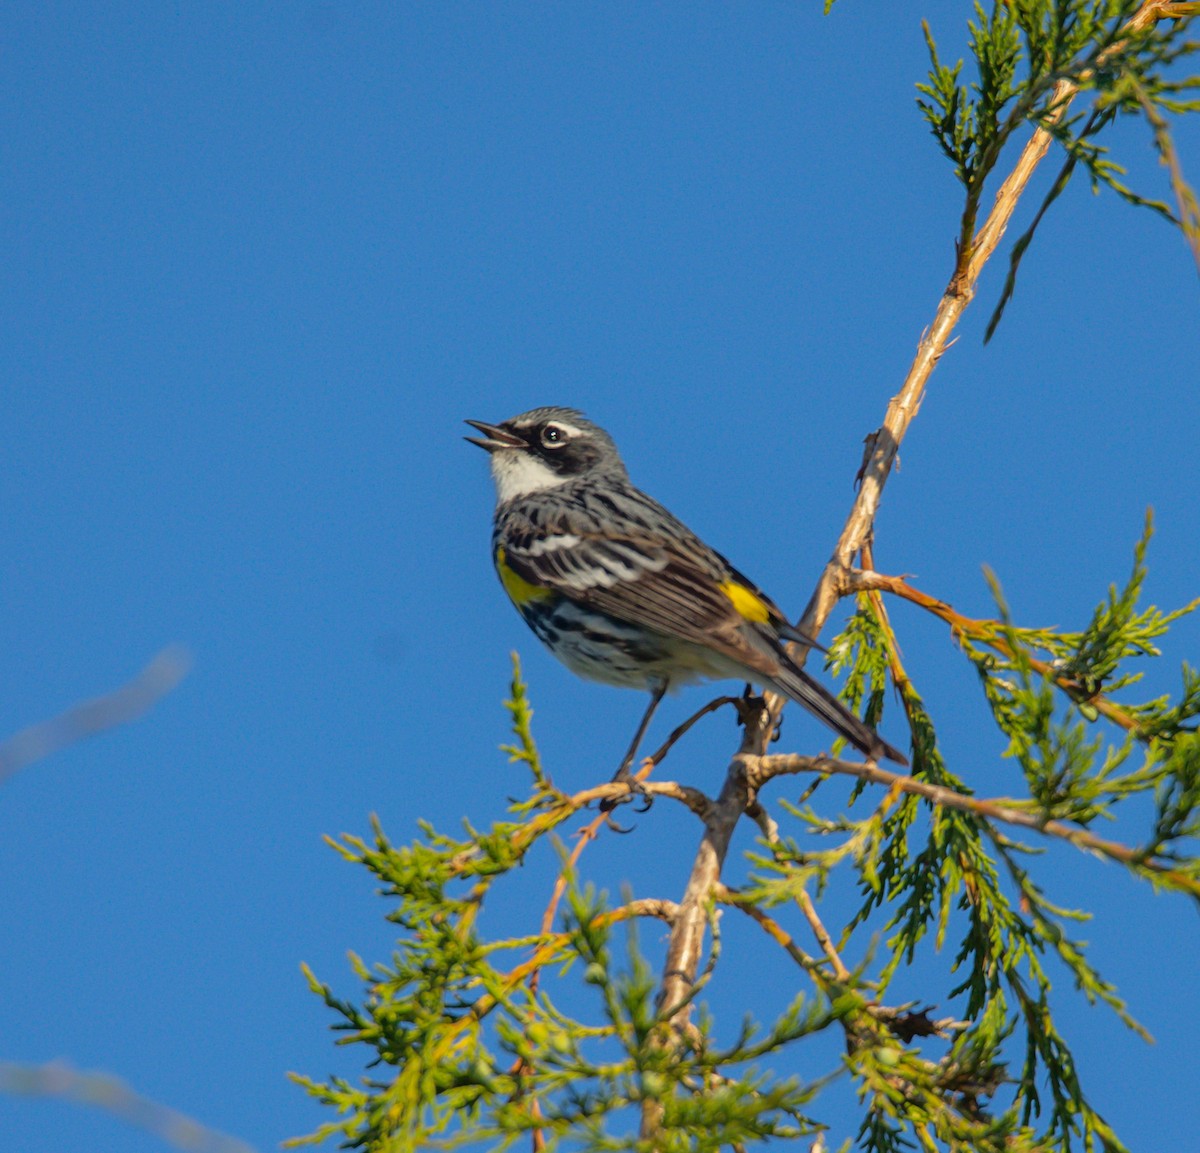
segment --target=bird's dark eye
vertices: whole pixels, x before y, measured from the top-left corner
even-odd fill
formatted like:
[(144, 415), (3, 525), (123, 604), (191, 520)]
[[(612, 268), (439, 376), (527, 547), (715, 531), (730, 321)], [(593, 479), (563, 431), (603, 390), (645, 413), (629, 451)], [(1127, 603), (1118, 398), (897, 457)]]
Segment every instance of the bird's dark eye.
[(567, 433), (561, 426), (554, 424), (548, 424), (543, 429), (541, 435), (541, 443), (548, 448), (562, 448), (567, 442)]

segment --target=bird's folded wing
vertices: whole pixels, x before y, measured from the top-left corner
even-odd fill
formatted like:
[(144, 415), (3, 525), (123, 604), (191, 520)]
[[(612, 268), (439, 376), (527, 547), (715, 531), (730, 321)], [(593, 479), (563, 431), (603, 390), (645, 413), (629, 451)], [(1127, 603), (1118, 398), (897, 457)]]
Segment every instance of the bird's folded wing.
[(572, 526), (576, 531), (509, 535), (505, 547), (506, 563), (531, 584), (550, 589), (628, 623), (727, 652), (731, 656), (757, 666), (751, 655), (762, 652), (758, 645), (751, 646), (739, 632), (746, 623), (775, 626), (784, 623), (777, 607), (718, 555), (691, 536), (656, 538), (634, 532), (616, 534)]

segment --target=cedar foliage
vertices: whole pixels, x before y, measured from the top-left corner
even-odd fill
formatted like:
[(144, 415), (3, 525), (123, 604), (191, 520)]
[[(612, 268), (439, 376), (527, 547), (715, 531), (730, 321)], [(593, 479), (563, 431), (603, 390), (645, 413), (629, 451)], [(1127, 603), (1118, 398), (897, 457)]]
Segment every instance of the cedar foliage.
[[(347, 836), (336, 847), (378, 883), (400, 937), (390, 959), (353, 964), (362, 989), (347, 999), (309, 972), (312, 989), (332, 1010), (341, 1042), (363, 1053), (364, 1080), (296, 1078), (337, 1116), (300, 1143), (326, 1140), (373, 1151), (455, 1147), (686, 1150), (745, 1149), (769, 1139), (804, 1139), (806, 1148), (824, 1149), (823, 1097), (834, 1079), (851, 1080), (861, 1107), (861, 1128), (845, 1145), (876, 1153), (913, 1149), (971, 1152), (1125, 1149), (1081, 1084), (1069, 1043), (1056, 1024), (1054, 979), (1067, 973), (1078, 992), (1140, 1030), (1077, 934), (1087, 912), (1059, 906), (1041, 848), (1055, 841), (1117, 864), (1153, 887), (1200, 899), (1200, 735), (1200, 675), (1185, 664), (1175, 696), (1140, 698), (1136, 684), (1168, 628), (1197, 602), (1166, 613), (1144, 604), (1149, 518), (1129, 575), (1074, 632), (1018, 624), (993, 576), (994, 616), (975, 620), (901, 579), (878, 575), (863, 543), (838, 595), (854, 597), (854, 614), (830, 647), (829, 667), (844, 675), (844, 696), (874, 724), (896, 698), (911, 734), (912, 775), (830, 758), (735, 755), (722, 798), (648, 778), (650, 794), (687, 805), (711, 833), (714, 813), (732, 795), (763, 833), (735, 887), (714, 879), (703, 893), (705, 956), (682, 998), (670, 996), (643, 953), (634, 926), (645, 917), (681, 933), (683, 903), (629, 892), (613, 903), (586, 882), (583, 851), (603, 830), (603, 818), (591, 819), (569, 852), (563, 828), (621, 785), (565, 793), (542, 763), (531, 730), (532, 707), (516, 661), (508, 706), (514, 737), (505, 752), (528, 771), (528, 793), (491, 824), (450, 834), (423, 824), (417, 840), (395, 844), (376, 822), (370, 840)], [(1038, 226), (1075, 172), (1176, 224), (1200, 260), (1200, 216), (1171, 141), (1171, 119), (1198, 110), (1188, 33), (1200, 5), (1126, 0), (1001, 0), (973, 6), (967, 62), (945, 63), (926, 25), (931, 65), (916, 102), (964, 192), (950, 289), (971, 297), (984, 197), (1034, 128), (1059, 148), (1059, 171), (1027, 231), (1010, 247), (1008, 276), (987, 331), (995, 330)], [(1021, 796), (979, 797), (941, 756), (934, 718), (904, 669), (885, 605), (889, 595), (917, 605), (948, 627), (964, 677), (976, 682), (1025, 784)], [(796, 992), (771, 1020), (717, 1021), (705, 994), (720, 965), (722, 916), (748, 917), (781, 961)], [(479, 923), (484, 901), (537, 849), (550, 845), (560, 856), (559, 882), (521, 936), (493, 936)], [(1169, 172), (1166, 198), (1131, 189), (1107, 142), (1115, 120), (1140, 116)], [(928, 995), (955, 1015), (889, 997), (899, 974), (931, 952), (948, 958), (949, 982)], [(817, 907), (829, 886), (850, 884), (859, 895), (852, 916), (826, 930)], [(780, 774), (799, 774), (805, 793), (769, 816), (757, 795)], [(749, 699), (736, 703), (744, 725), (773, 730), (778, 714)], [(1128, 842), (1105, 839), (1097, 827), (1141, 830)], [(844, 775), (852, 791), (833, 796), (825, 783)]]

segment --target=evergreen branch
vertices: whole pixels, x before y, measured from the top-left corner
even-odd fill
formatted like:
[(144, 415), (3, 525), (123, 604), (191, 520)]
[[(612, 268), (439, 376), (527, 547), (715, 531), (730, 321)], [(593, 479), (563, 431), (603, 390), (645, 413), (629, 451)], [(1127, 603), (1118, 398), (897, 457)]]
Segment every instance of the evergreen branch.
[[(882, 426), (874, 433), (857, 495), (836, 545), (797, 627), (807, 636), (818, 637), (839, 597), (840, 579), (871, 534), (884, 489), (909, 426), (918, 411), (933, 370), (949, 345), (954, 330), (973, 297), (979, 276), (1004, 235), (1019, 200), (1053, 141), (1052, 127), (1065, 116), (1079, 85), (1063, 78), (1054, 83), (1035, 131), (996, 193), (992, 209), (968, 243), (960, 243), (955, 267), (931, 322), (919, 342), (917, 353), (901, 388), (889, 404)], [(1194, 6), (1169, 3), (1165, 0), (1146, 0), (1115, 34), (1106, 51), (1115, 51), (1126, 37), (1141, 35), (1157, 21), (1191, 17)], [(1101, 54), (1097, 59), (1102, 65), (1108, 58)]]
[[(923, 338), (900, 393), (891, 401), (882, 426), (874, 435), (858, 493), (834, 551), (799, 624), (801, 633), (816, 638), (838, 598), (840, 577), (869, 538), (883, 492), (907, 428), (917, 413), (928, 381), (974, 291), (978, 275), (1004, 233), (1018, 199), (1050, 144), (1050, 133), (1040, 127), (999, 190), (992, 210), (970, 245), (970, 252), (962, 252), (932, 323)], [(701, 912), (719, 878), (734, 826), (752, 799), (734, 762), (718, 800), (706, 817), (706, 828), (671, 937), (661, 990), (663, 1005), (681, 1005), (701, 955), (704, 921)], [(770, 700), (770, 713), (746, 725), (741, 754), (764, 753), (783, 701)], [(1159, 5), (1150, 0), (1134, 19), (1151, 21)], [(1057, 104), (1064, 112), (1071, 92), (1063, 87)], [(654, 1128), (644, 1116), (643, 1137), (653, 1139)], [(797, 649), (796, 658), (802, 662), (806, 653)]]
[[(533, 796), (509, 808), (516, 818), (453, 841), (422, 825), (425, 841), (403, 849), (346, 838), (338, 851), (371, 869), (400, 904), (390, 918), (409, 932), (390, 964), (356, 970), (369, 989), (366, 1009), (337, 1000), (313, 979), (350, 1041), (365, 1042), (398, 1071), (390, 1083), (306, 1085), (347, 1119), (320, 1132), (373, 1148), (453, 1147), (490, 1138), (503, 1148), (528, 1132), (535, 1150), (552, 1147), (716, 1150), (770, 1137), (789, 1140), (818, 1129), (801, 1110), (818, 1087), (750, 1073), (736, 1081), (717, 1066), (756, 1059), (837, 1020), (847, 1033), (846, 1062), (867, 1105), (863, 1148), (890, 1153), (915, 1140), (926, 1150), (1021, 1153), (1071, 1147), (1072, 1134), (1112, 1151), (1122, 1147), (1081, 1095), (1072, 1060), (1049, 1015), (1043, 951), (1055, 950), (1088, 995), (1125, 1009), (1061, 928), (1076, 914), (1052, 906), (1017, 862), (1028, 847), (1008, 838), (1001, 826), (1025, 828), (1119, 863), (1154, 883), (1200, 896), (1199, 862), (1175, 854), (1175, 846), (1200, 832), (1200, 738), (1184, 726), (1200, 713), (1200, 678), (1186, 668), (1179, 702), (1118, 706), (1110, 694), (1137, 678), (1117, 673), (1124, 657), (1155, 652), (1152, 641), (1177, 614), (1137, 611), (1143, 553), (1124, 592), (1114, 591), (1079, 635), (1016, 628), (1007, 618), (975, 622), (897, 579), (848, 568), (857, 555), (872, 569), (871, 533), (887, 479), (932, 374), (1035, 168), (1055, 140), (1069, 159), (1035, 225), (1078, 164), (1131, 199), (1093, 133), (1135, 98), (1116, 86), (1131, 80), (1155, 114), (1183, 108), (1157, 70), (1177, 57), (1169, 37), (1146, 34), (1158, 20), (1191, 18), (1200, 5), (1128, 0), (996, 0), (989, 17), (978, 3), (970, 27), (980, 84), (965, 87), (928, 42), (934, 67), (921, 106), (968, 189), (952, 276), (906, 379), (870, 444), (858, 495), (800, 626), (816, 636), (840, 595), (866, 593), (833, 659), (850, 665), (845, 695), (876, 724), (889, 677), (900, 693), (913, 736), (912, 776), (833, 758), (765, 755), (783, 702), (738, 703), (745, 734), (717, 799), (681, 783), (646, 779), (680, 737), (719, 700), (683, 723), (637, 773), (646, 794), (676, 799), (701, 819), (705, 830), (680, 903), (628, 899), (614, 910), (574, 884), (573, 869), (604, 818), (586, 825), (556, 880), (537, 935), (494, 942), (476, 937), (478, 915), (491, 884), (523, 862), (531, 847), (592, 801), (631, 794), (627, 784), (609, 783), (568, 795), (543, 771), (530, 730), (531, 709), (514, 660), (511, 757), (530, 765)], [(911, 599), (949, 624), (983, 678), (994, 713), (1029, 781), (1031, 800), (979, 799), (951, 774), (941, 759), (931, 721), (901, 662), (881, 591)], [(717, 1050), (698, 998), (720, 955), (716, 905), (729, 903), (751, 917), (818, 985), (815, 1006), (798, 998), (762, 1037), (746, 1024), (733, 1045)], [(938, 1022), (870, 1002), (929, 926), (939, 945), (961, 911), (969, 924), (958, 956), (968, 1008), (952, 1050), (940, 1063), (902, 1047)], [(834, 774), (855, 780), (854, 796), (877, 784), (887, 791), (866, 821), (829, 821), (796, 811), (820, 832), (850, 832), (835, 848), (813, 855), (784, 840), (756, 796), (775, 775), (803, 772), (816, 783)], [(813, 903), (834, 866), (849, 859), (868, 895), (863, 913), (902, 893), (889, 925), (893, 957), (876, 983), (846, 968)], [(781, 878), (737, 894), (720, 879), (734, 829), (743, 812), (759, 822)], [(632, 932), (626, 969), (614, 972), (609, 943), (611, 926), (643, 916), (662, 918), (671, 929), (659, 994)], [(1096, 837), (1084, 826), (1126, 795), (1155, 791), (1152, 836), (1140, 849)], [(1147, 747), (1144, 766), (1124, 772), (1132, 736), (1092, 771), (1101, 746), (1085, 743), (1082, 724), (1055, 725), (1053, 684), (1084, 717), (1105, 715)], [(578, 961), (600, 1001), (603, 1023), (587, 1027), (555, 1009), (539, 979)], [(1006, 995), (1024, 1019), (1028, 1056), (1014, 1106), (994, 1117), (979, 1102), (1006, 1080), (1000, 1046), (1019, 1025)], [(1025, 123), (1037, 128), (977, 229), (982, 188)], [(795, 900), (825, 955), (809, 956), (763, 908)], [(641, 1112), (641, 1141), (606, 1134), (603, 1118), (633, 1108)], [(1162, 115), (1155, 139), (1182, 206), (1178, 165)], [(905, 843), (918, 812), (929, 820), (928, 846), (914, 860)], [(1031, 1131), (1041, 1079), (1052, 1099), (1048, 1133)], [(1072, 99), (1086, 87), (1100, 92), (1090, 120), (1070, 114)], [(1001, 885), (1001, 861), (1022, 903), (1016, 908)], [(504, 972), (494, 961), (514, 949), (522, 959)], [(1028, 55), (1029, 80), (1014, 80), (1020, 53)], [(550, 932), (566, 896), (565, 930)], [(488, 1049), (494, 1040), (508, 1057), (500, 1063)]]
[[(1008, 272), (998, 300), (987, 323), (984, 336), (984, 344), (989, 343), (1002, 318), (1008, 302), (1014, 294), (1017, 275), (1022, 260), (1048, 210), (1066, 188), (1080, 158), (1079, 149), (1070, 149), (1063, 165), (1045, 196), (1030, 225), (1014, 244), (1010, 252)], [(1101, 113), (1096, 109), (1080, 137), (1084, 139), (1100, 126)]]
[[(981, 642), (1010, 660), (1022, 660), (1033, 671), (1049, 680), (1070, 697), (1073, 702), (1104, 717), (1128, 732), (1144, 736), (1148, 718), (1135, 709), (1120, 705), (1098, 689), (1095, 679), (1084, 679), (1074, 674), (1066, 660), (1042, 660), (1018, 648), (1016, 641), (1019, 636), (1044, 645), (1055, 645), (1062, 655), (1081, 641), (1081, 635), (1055, 634), (1047, 630), (1015, 630), (1002, 621), (967, 617), (945, 602), (920, 591), (903, 579), (871, 571), (854, 570), (846, 576), (843, 587), (861, 592), (885, 591), (919, 606), (949, 625), (956, 640)], [(1180, 609), (1151, 621), (1153, 627), (1164, 624), (1200, 607), (1200, 597)]]
[[(1200, 203), (1195, 192), (1185, 179), (1174, 142), (1165, 119), (1148, 96), (1143, 86), (1131, 78), (1129, 83), (1153, 132), (1154, 143), (1162, 164), (1168, 168), (1172, 189), (1175, 195), (1177, 207), (1176, 221), (1184, 234), (1200, 272)], [(1192, 4), (1191, 8), (1200, 14), (1200, 4)]]
[(512, 718), (512, 730), (517, 739), (517, 745), (502, 745), (500, 750), (509, 754), (510, 762), (522, 761), (528, 765), (533, 776), (535, 785), (535, 796), (553, 787), (543, 770), (540, 757), (531, 729), (533, 710), (528, 697), (527, 687), (522, 678), (519, 654), (514, 650), (510, 655), (512, 663), (511, 698), (504, 702)]
[(919, 797), (936, 805), (1026, 829), (1063, 840), (1082, 851), (1113, 860), (1164, 885), (1200, 899), (1200, 877), (1192, 870), (1179, 869), (1176, 863), (1147, 854), (1147, 850), (1100, 838), (1084, 829), (1026, 811), (1010, 798), (980, 799), (947, 787), (883, 769), (872, 763), (850, 762), (822, 756), (803, 756), (794, 754), (740, 755), (735, 759), (745, 775), (748, 787), (757, 789), (776, 776), (801, 773), (845, 776), (884, 786), (895, 792)]

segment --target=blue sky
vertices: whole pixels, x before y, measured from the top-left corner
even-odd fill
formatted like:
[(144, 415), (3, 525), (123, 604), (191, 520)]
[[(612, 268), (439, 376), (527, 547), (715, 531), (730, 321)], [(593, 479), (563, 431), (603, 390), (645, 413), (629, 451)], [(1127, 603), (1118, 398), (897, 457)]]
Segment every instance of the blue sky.
[[(843, 0), (826, 19), (819, 4), (9, 5), (3, 22), (0, 331), (5, 396), (0, 501), (0, 732), (12, 732), (123, 682), (168, 642), (191, 650), (192, 675), (144, 720), (66, 750), (5, 782), (0, 805), (0, 1060), (70, 1059), (266, 1149), (324, 1119), (283, 1074), (358, 1073), (297, 969), (303, 959), (345, 994), (356, 991), (344, 951), (385, 956), (391, 938), (368, 880), (322, 845), (323, 833), (365, 832), (371, 811), (402, 841), (422, 816), (444, 827), (496, 818), (518, 784), (500, 753), (510, 650), (523, 654), (546, 764), (561, 783), (579, 787), (610, 775), (644, 703), (637, 695), (576, 681), (541, 650), (505, 601), (487, 559), (492, 492), (483, 455), (461, 441), (463, 417), (496, 420), (547, 402), (580, 406), (615, 435), (634, 477), (798, 615), (848, 511), (862, 441), (897, 388), (950, 271), (958, 189), (912, 101), (925, 67), (920, 15), (952, 56), (962, 48), (963, 4), (883, 5)], [(1171, 608), (1200, 593), (1196, 521), (1200, 356), (1196, 268), (1172, 229), (1076, 182), (1048, 217), (996, 339), (984, 349), (980, 334), (1003, 277), (993, 266), (904, 446), (877, 528), (877, 562), (975, 616), (991, 611), (981, 564), (997, 570), (1019, 622), (1078, 626), (1128, 565), (1147, 505), (1157, 512), (1148, 599)], [(1194, 1084), (1196, 915), (1181, 899), (1152, 895), (1111, 867), (1054, 850), (1042, 866), (1054, 896), (1098, 911), (1082, 934), (1158, 1041), (1149, 1048), (1061, 984), (1058, 1003), (1094, 1098), (1134, 1147), (1185, 1148), (1200, 1122)], [(949, 764), (984, 792), (1013, 792), (1016, 776), (959, 655), (935, 621), (895, 608), (907, 664), (938, 722)], [(697, 831), (661, 803), (630, 836), (592, 849), (590, 875), (649, 895), (678, 896)], [(67, 1104), (0, 1098), (5, 1153), (163, 1148), (121, 1121)], [(719, 718), (682, 750), (672, 774), (716, 789), (734, 736)], [(1154, 693), (1177, 689), (1179, 662), (1200, 654), (1200, 624), (1180, 624), (1145, 680)], [(1139, 187), (1166, 192), (1144, 128), (1130, 122), (1114, 138)], [(797, 750), (826, 747), (824, 730), (793, 715), (785, 738)], [(1185, 167), (1200, 175), (1200, 131), (1191, 124), (1178, 137)], [(699, 688), (669, 703), (658, 732), (707, 699)], [(753, 975), (756, 941), (747, 936), (726, 988)]]

